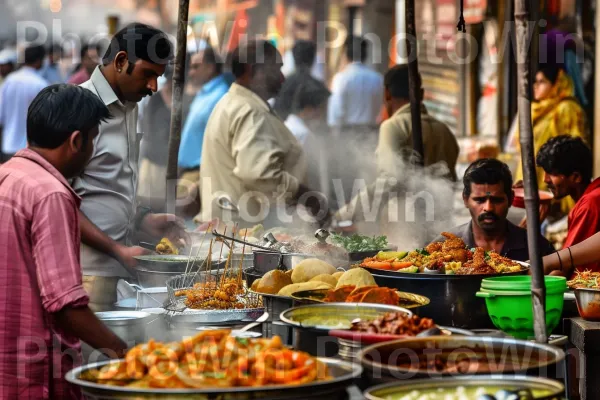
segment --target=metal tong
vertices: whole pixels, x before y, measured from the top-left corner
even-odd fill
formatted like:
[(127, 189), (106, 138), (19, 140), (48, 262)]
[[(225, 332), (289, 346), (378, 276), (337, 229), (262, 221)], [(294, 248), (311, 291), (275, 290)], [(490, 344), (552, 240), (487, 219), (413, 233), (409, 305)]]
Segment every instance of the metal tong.
[(212, 233), (215, 238), (220, 239), (229, 247), (229, 245), (227, 241), (231, 241), (248, 246), (272, 252), (276, 251), (277, 252), (278, 250), (268, 247), (266, 247), (259, 245), (247, 242), (243, 240), (234, 238), (235, 237), (231, 237), (221, 234), (220, 234), (215, 230), (214, 229)]

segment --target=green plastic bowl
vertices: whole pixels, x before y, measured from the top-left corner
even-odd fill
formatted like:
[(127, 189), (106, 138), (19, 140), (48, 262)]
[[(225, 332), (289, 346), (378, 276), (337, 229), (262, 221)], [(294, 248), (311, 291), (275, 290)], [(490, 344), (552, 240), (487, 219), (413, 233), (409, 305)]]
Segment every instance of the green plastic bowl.
[[(489, 316), (496, 327), (506, 333), (520, 339), (529, 339), (534, 337), (532, 301), (530, 276), (510, 276), (484, 279), (480, 290), (476, 295), (485, 299)], [(558, 326), (564, 305), (564, 294), (567, 290), (566, 277), (545, 276), (546, 288), (546, 325), (549, 334)]]

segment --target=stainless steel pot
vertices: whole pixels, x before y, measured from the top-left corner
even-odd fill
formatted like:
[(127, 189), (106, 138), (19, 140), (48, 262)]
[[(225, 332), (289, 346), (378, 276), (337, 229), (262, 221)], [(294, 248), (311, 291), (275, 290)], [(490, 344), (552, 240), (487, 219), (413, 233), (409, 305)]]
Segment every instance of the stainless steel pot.
[(589, 321), (600, 321), (600, 289), (595, 289), (580, 288), (574, 290), (576, 302), (579, 313), (582, 318)]
[(332, 259), (331, 257), (317, 255), (293, 253), (265, 252), (267, 251), (253, 251), (254, 269), (259, 273), (264, 275), (265, 273), (275, 269), (289, 270), (293, 268), (302, 261), (313, 258), (319, 259), (329, 263), (337, 268), (347, 269), (349, 266), (349, 261), (347, 260)]
[(562, 399), (564, 394), (565, 389), (562, 383), (548, 379), (535, 377), (521, 376), (481, 375), (483, 376), (441, 378), (412, 380), (408, 382), (397, 382), (376, 386), (368, 389), (364, 394), (366, 400), (382, 400), (390, 398), (403, 398), (403, 396), (408, 396), (412, 392), (422, 390), (430, 390), (434, 388), (442, 390), (446, 389), (456, 393), (457, 388), (462, 387), (466, 389), (471, 388), (488, 387), (493, 388), (494, 392), (485, 394), (493, 395), (500, 389), (511, 391), (519, 389), (540, 390), (548, 391), (548, 395), (535, 397), (536, 400), (543, 400)]
[[(414, 314), (406, 308), (388, 305), (363, 303), (319, 303), (294, 307), (283, 311), (280, 316), (280, 320), (294, 328), (294, 339), (293, 344), (296, 349), (307, 352), (312, 355), (331, 357), (337, 356), (340, 350), (338, 338), (329, 335), (330, 331), (336, 329), (347, 329), (347, 327), (337, 326), (327, 323), (327, 319), (334, 319), (347, 321), (349, 325), (352, 320), (359, 318), (366, 320), (374, 319), (389, 312), (400, 312), (410, 315)], [(316, 316), (324, 321), (319, 323), (312, 321)]]
[(146, 341), (147, 325), (157, 317), (148, 313), (136, 311), (110, 311), (108, 312), (97, 312), (96, 316), (118, 336), (122, 339), (131, 347), (136, 344), (142, 343)]
[[(166, 262), (158, 260), (152, 261), (140, 262), (136, 270), (139, 285), (143, 288), (166, 287), (166, 282), (171, 278), (185, 273), (187, 262), (179, 261), (170, 261)], [(212, 265), (211, 270), (216, 270), (225, 267), (225, 261), (212, 261)], [(197, 271), (203, 260), (199, 260), (195, 267), (190, 267), (189, 270), (193, 272)], [(157, 256), (145, 256), (148, 257), (159, 257)], [(175, 257), (183, 257), (181, 256), (172, 256)], [(159, 256), (163, 258), (167, 256)], [(183, 258), (188, 259), (184, 255)]]
[[(365, 348), (360, 354), (360, 361), (371, 383), (378, 384), (398, 380), (450, 376), (457, 377), (462, 375), (517, 374), (552, 377), (560, 376), (559, 365), (565, 359), (565, 352), (557, 347), (528, 341), (514, 339), (471, 336), (435, 336), (423, 338), (414, 338), (376, 344)], [(451, 371), (425, 368), (423, 363), (432, 361), (434, 357), (442, 361), (459, 359), (469, 367), (468, 372)]]

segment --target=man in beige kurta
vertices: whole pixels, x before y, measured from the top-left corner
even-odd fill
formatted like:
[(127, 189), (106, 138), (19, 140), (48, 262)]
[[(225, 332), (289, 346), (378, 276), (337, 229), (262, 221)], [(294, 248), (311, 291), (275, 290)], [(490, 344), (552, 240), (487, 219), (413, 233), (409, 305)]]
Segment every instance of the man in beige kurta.
[(413, 151), (412, 128), (410, 104), (408, 96), (408, 69), (406, 65), (400, 65), (393, 68), (386, 74), (384, 84), (386, 105), (388, 113), (391, 117), (380, 125), (379, 140), (376, 153), (378, 180), (354, 197), (350, 203), (340, 209), (336, 215), (336, 219), (354, 221), (363, 231), (375, 234), (386, 234), (393, 243), (410, 243), (419, 246), (431, 238), (443, 228), (451, 215), (453, 203), (452, 181), (457, 179), (455, 169), (459, 152), (457, 140), (448, 127), (428, 114), (425, 106), (421, 105), (421, 119), (424, 148), (424, 169), (414, 167), (410, 162)]
[[(385, 102), (390, 118), (381, 124), (379, 136), (379, 141), (376, 153), (379, 173), (388, 176), (396, 176), (398, 159), (407, 160), (405, 156), (410, 154), (413, 148), (411, 112), (408, 94), (408, 67), (404, 65), (399, 65), (394, 67), (386, 74), (384, 83), (385, 89)], [(456, 182), (457, 177), (455, 169), (459, 153), (459, 147), (455, 136), (446, 125), (429, 115), (425, 106), (421, 104), (421, 125), (424, 149), (423, 159), (425, 167), (447, 169), (440, 174)]]
[[(287, 219), (286, 208), (291, 205), (301, 204), (322, 220), (328, 213), (326, 203), (320, 196), (305, 196), (309, 191), (302, 183), (306, 174), (306, 159), (300, 144), (280, 119), (271, 109), (267, 101), (278, 93), (284, 80), (281, 70), (281, 56), (269, 42), (257, 41), (242, 45), (233, 55), (232, 68), (236, 81), (215, 108), (208, 122), (203, 143), (200, 174), (201, 194), (203, 200), (201, 213), (197, 220), (208, 221), (217, 218), (227, 222), (232, 221), (244, 226), (262, 223), (269, 227), (291, 222)], [(260, 52), (264, 52), (264, 62), (256, 61)]]

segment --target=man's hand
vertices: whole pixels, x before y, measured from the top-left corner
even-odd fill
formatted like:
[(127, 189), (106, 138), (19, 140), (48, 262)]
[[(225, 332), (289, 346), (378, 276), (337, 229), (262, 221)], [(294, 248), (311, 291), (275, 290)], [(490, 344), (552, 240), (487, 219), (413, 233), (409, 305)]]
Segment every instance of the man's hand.
[(145, 216), (140, 226), (141, 230), (147, 234), (157, 239), (165, 237), (175, 244), (183, 241), (183, 243), (189, 245), (190, 243), (189, 235), (185, 231), (185, 225), (183, 220), (171, 214), (154, 214), (150, 213)]
[(301, 184), (297, 194), (297, 199), (302, 205), (308, 209), (308, 210), (315, 218), (320, 227), (323, 227), (331, 221), (332, 217), (329, 207), (327, 198), (322, 193), (314, 191), (310, 191), (310, 189), (302, 185)]
[(152, 254), (150, 250), (140, 247), (136, 246), (132, 247), (128, 247), (120, 244), (118, 244), (114, 252), (115, 258), (124, 266), (132, 269), (136, 267), (138, 262), (134, 257)]

